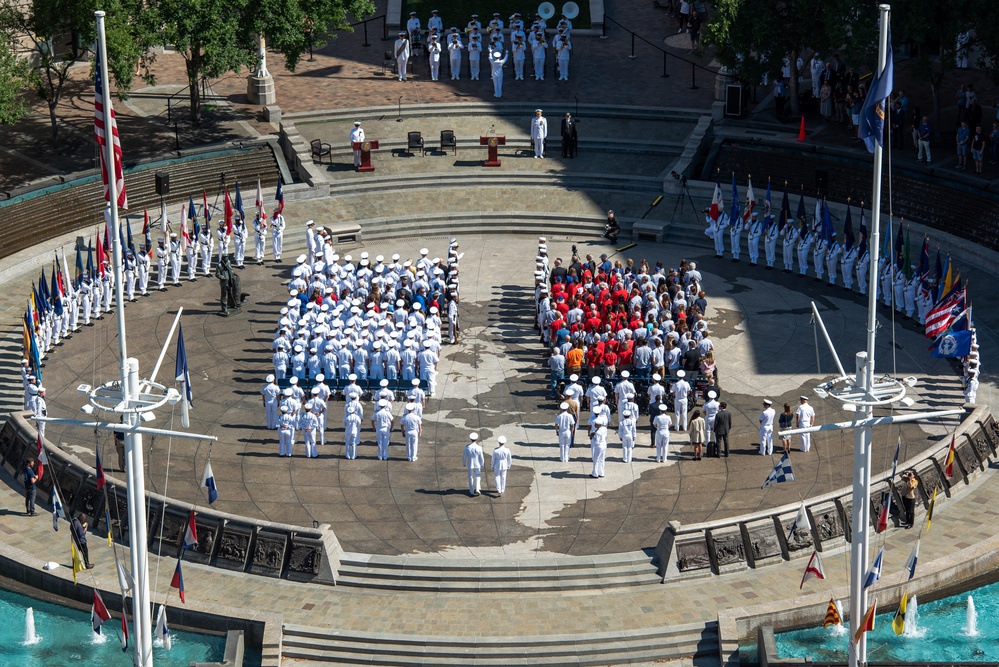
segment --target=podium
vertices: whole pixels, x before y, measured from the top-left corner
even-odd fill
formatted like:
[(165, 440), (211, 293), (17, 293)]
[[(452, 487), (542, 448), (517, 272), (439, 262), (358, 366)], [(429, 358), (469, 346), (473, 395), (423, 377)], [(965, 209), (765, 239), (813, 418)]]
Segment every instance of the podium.
[(361, 142), (352, 142), (352, 149), (361, 153), (361, 164), (357, 168), (357, 172), (372, 172), (376, 170), (371, 164), (371, 150), (380, 148), (378, 140), (368, 140)]
[(487, 159), (483, 166), (490, 167), (497, 167), (501, 166), (501, 162), (498, 157), (498, 146), (505, 146), (505, 136), (480, 136), (480, 146), (488, 146), (488, 152)]

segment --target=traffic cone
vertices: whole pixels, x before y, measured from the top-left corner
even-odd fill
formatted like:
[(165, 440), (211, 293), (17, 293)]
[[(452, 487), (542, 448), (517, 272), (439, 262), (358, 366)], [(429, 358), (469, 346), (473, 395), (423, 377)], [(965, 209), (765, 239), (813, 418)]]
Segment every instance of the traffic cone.
[(803, 115), (801, 118), (799, 133), (796, 141), (803, 142), (806, 138), (805, 120)]

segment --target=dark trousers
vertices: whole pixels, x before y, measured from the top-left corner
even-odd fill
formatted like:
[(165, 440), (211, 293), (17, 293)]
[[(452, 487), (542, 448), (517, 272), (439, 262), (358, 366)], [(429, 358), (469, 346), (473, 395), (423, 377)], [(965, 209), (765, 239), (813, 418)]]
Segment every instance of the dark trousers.
[(25, 506), (27, 514), (35, 514), (36, 487), (26, 488), (25, 499)]
[(723, 447), (724, 456), (729, 457), (729, 437), (728, 433), (722, 434), (715, 433), (715, 441), (716, 456)]
[(709, 439), (706, 444), (707, 452), (707, 456), (712, 457), (719, 457), (719, 447), (717, 438), (713, 439)]
[(559, 386), (564, 380), (564, 371), (551, 371), (549, 393), (551, 398), (555, 399), (559, 398), (558, 392), (559, 390)]
[(910, 526), (914, 525), (914, 520), (915, 498), (907, 498), (903, 496), (902, 498), (903, 512), (903, 524)]

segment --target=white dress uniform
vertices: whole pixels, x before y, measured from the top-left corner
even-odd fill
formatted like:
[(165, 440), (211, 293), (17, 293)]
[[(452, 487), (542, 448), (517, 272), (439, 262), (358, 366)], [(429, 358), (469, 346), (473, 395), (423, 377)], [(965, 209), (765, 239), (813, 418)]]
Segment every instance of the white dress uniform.
[(623, 462), (628, 463), (632, 462), (632, 455), (637, 435), (637, 422), (631, 410), (626, 410), (619, 421), (618, 432), (622, 445)]
[(416, 404), (410, 403), (406, 407), (406, 413), (400, 420), (400, 427), (404, 435), (406, 450), (407, 460), (414, 462), (418, 460), (418, 452), (419, 438), (422, 427), (422, 420), (420, 416), (415, 413)]
[(820, 238), (816, 242), (813, 254), (813, 262), (815, 266), (816, 280), (823, 280), (826, 268), (826, 263), (825, 259), (829, 249), (829, 243), (826, 239)]
[(808, 263), (811, 246), (814, 240), (814, 234), (803, 228), (800, 232), (798, 244), (798, 253), (799, 275), (803, 276), (807, 275), (808, 269)]
[(395, 41), (393, 53), (397, 63), (399, 77), (399, 81), (406, 81), (408, 61), (411, 54), (410, 42), (405, 33), (400, 33), (399, 38)]
[(175, 285), (180, 285), (180, 274), (181, 270), (180, 255), (180, 244), (178, 239), (176, 233), (171, 233), (168, 247), (169, 255), (171, 282)]
[(219, 261), (228, 254), (230, 236), (223, 221), (220, 221), (219, 227), (216, 229), (215, 235), (218, 245), (218, 257)]
[(854, 281), (855, 267), (858, 254), (858, 247), (854, 244), (850, 249), (844, 251), (840, 262), (844, 285), (846, 289), (852, 289)]
[(253, 226), (255, 234), (255, 259), (258, 264), (263, 264), (266, 244), (266, 238), (267, 228), (266, 217), (261, 218), (259, 211), (253, 222)]
[(771, 219), (769, 227), (764, 231), (764, 243), (767, 268), (773, 268), (776, 261), (776, 250), (779, 233), (776, 219)]
[(498, 439), (499, 444), (493, 451), (491, 455), (491, 465), (493, 470), (497, 492), (500, 496), (505, 492), (507, 476), (508, 471), (512, 464), (512, 454), (510, 450), (506, 445), (506, 438), (501, 435)]
[(782, 231), (782, 256), (785, 272), (789, 272), (793, 271), (796, 246), (798, 239), (798, 233), (793, 223), (793, 219), (788, 219)]
[(387, 401), (379, 401), (379, 408), (372, 416), (372, 425), (375, 431), (379, 460), (387, 460), (389, 456), (389, 446), (392, 428), (394, 419)]
[(503, 76), (503, 67), (509, 58), (508, 54), (497, 51), (490, 55), (490, 63), (492, 79), (494, 86), (494, 97), (498, 98), (502, 97)]
[[(807, 428), (812, 426), (815, 418), (815, 413), (813, 408), (806, 402), (802, 402), (798, 407), (795, 414), (796, 428)], [(801, 443), (801, 452), (808, 452), (810, 449), (810, 433), (800, 433)]]
[(827, 281), (829, 285), (836, 285), (836, 280), (837, 271), (843, 252), (843, 246), (836, 242), (834, 236), (834, 240), (830, 244), (826, 256)]
[(484, 453), (482, 448), (477, 442), (478, 434), (473, 432), (470, 436), (471, 442), (464, 448), (462, 458), (462, 464), (467, 469), (469, 492), (469, 496), (478, 496), (481, 492), (481, 472), (484, 465)]
[(759, 244), (763, 234), (763, 228), (762, 223), (758, 217), (758, 213), (754, 211), (749, 225), (748, 234), (748, 248), (750, 264), (754, 266), (758, 263), (759, 255)]
[(202, 272), (204, 276), (210, 276), (210, 268), (213, 245), (212, 235), (206, 222), (199, 235), (199, 243), (201, 254)]
[(534, 69), (534, 75), (536, 80), (544, 80), (545, 63), (547, 44), (543, 32), (536, 31), (531, 33), (528, 40), (532, 50), (532, 54)]
[(265, 410), (266, 425), (268, 429), (275, 429), (277, 425), (280, 390), (279, 386), (276, 384), (274, 376), (270, 375), (267, 379), (267, 384), (260, 390)]
[(775, 411), (769, 402), (765, 402), (765, 408), (761, 413), (759, 420), (760, 426), (760, 436), (759, 453), (762, 455), (773, 455), (773, 438), (774, 422), (776, 415)]
[(439, 360), (438, 356), (433, 349), (427, 347), (417, 355), (419, 366), (420, 380), (427, 382), (427, 392), (432, 398), (436, 392), (437, 364)]
[(480, 65), (482, 49), (481, 42), (474, 40), (470, 40), (467, 48), (469, 57), (470, 79), (473, 80), (479, 80), (480, 70)]
[(280, 261), (283, 248), (283, 234), (286, 224), (282, 214), (279, 213), (274, 216), (271, 224), (272, 244), (272, 250), (275, 261)]
[(561, 411), (555, 418), (554, 423), (558, 439), (559, 451), (559, 457), (561, 462), (568, 462), (569, 458), (569, 450), (571, 446), (576, 423), (575, 418), (568, 411), (568, 403), (563, 403), (561, 407)]
[(524, 67), (526, 60), (526, 46), (522, 38), (516, 36), (512, 41), (511, 47), (513, 56), (515, 75), (515, 80), (524, 81)]
[(297, 418), (291, 413), (289, 407), (286, 405), (281, 407), (281, 414), (278, 420), (279, 446), (279, 456), (292, 456), (293, 447), (295, 435), (295, 430)]
[(530, 134), (534, 149), (534, 158), (544, 158), (544, 146), (547, 135), (548, 128), (546, 119), (542, 114), (540, 108), (531, 122)]
[(150, 264), (150, 256), (144, 245), (141, 250), (137, 255), (136, 259), (137, 263), (138, 279), (138, 285), (140, 293), (145, 297), (148, 293), (149, 270)]
[(656, 461), (661, 463), (667, 460), (670, 440), (670, 428), (672, 424), (672, 420), (667, 412), (665, 404), (661, 404), (659, 410), (659, 415), (653, 419), (653, 424), (655, 431)]
[(559, 80), (564, 81), (568, 81), (568, 74), (569, 64), (572, 47), (568, 34), (559, 34), (554, 38), (553, 43), (557, 59)]
[(300, 415), (299, 422), (299, 426), (303, 433), (304, 444), (307, 458), (313, 458), (318, 457), (316, 445), (316, 438), (319, 427), (318, 418), (312, 410), (312, 404), (311, 401), (305, 405), (305, 411)]
[(437, 36), (433, 34), (427, 47), (431, 69), (431, 77), (433, 81), (439, 81), (439, 74), (441, 54), (442, 48)]
[(859, 292), (863, 295), (867, 295), (868, 283), (868, 273), (870, 261), (870, 255), (869, 251), (865, 249), (862, 253), (858, 252), (858, 257), (856, 267), (856, 273)]
[(449, 54), (450, 75), (452, 80), (460, 80), (461, 61), (462, 57), (460, 52), (465, 48), (459, 35), (455, 30), (447, 37), (447, 46)]
[(602, 412), (592, 414), (590, 421), (591, 453), (592, 465), (591, 477), (599, 478), (604, 477), (607, 442), (606, 443), (608, 419), (606, 414)]
[(247, 235), (247, 229), (242, 219), (237, 219), (233, 226), (234, 258), (236, 267), (244, 267), (245, 250)]
[[(690, 385), (681, 375), (678, 380), (673, 385), (671, 389), (674, 399), (674, 413), (676, 421), (676, 431), (688, 430), (688, 397), (690, 390)], [(678, 375), (684, 373), (684, 371), (678, 371)]]
[(741, 250), (741, 239), (744, 226), (742, 215), (738, 215), (733, 219), (729, 219), (729, 230), (731, 250), (733, 260), (739, 261)]
[(359, 440), (360, 427), (363, 419), (363, 407), (358, 398), (356, 396), (345, 404), (344, 411), (343, 423), (345, 434), (345, 457), (351, 460), (356, 459), (357, 447)]

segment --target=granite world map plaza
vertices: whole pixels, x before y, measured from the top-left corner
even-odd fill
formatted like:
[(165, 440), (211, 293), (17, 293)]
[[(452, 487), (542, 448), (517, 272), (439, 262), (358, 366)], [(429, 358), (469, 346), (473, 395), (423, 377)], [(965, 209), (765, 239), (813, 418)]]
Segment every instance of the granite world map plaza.
[[(217, 443), (145, 438), (153, 598), (168, 605), (173, 624), (217, 630), (242, 629), (267, 664), (642, 664), (665, 660), (732, 663), (738, 643), (761, 627), (819, 624), (829, 598), (845, 594), (851, 436), (816, 435), (811, 453), (792, 452), (795, 482), (759, 489), (776, 462), (757, 453), (759, 413), (763, 397), (779, 405), (809, 394), (820, 424), (848, 419), (838, 407), (814, 397), (813, 387), (833, 373), (833, 359), (812, 326), (814, 301), (844, 362), (864, 344), (865, 301), (854, 291), (715, 258), (700, 212), (710, 203), (714, 170), (736, 171), (741, 195), (751, 174), (760, 201), (771, 168), (776, 203), (781, 182), (823, 167), (839, 188), (850, 177), (821, 157), (801, 152), (786, 129), (759, 149), (759, 129), (720, 119), (707, 82), (694, 92), (671, 76), (643, 98), (601, 103), (596, 93), (629, 72), (627, 55), (595, 37), (574, 58), (573, 93), (507, 88), (502, 103), (458, 102), (417, 77), (421, 99), (405, 100), (400, 117), (382, 89), (396, 81), (374, 76), (379, 54), (365, 55), (356, 33), (328, 48), (316, 65), (366, 73), (339, 81), (360, 104), (335, 110), (316, 91), (326, 80), (278, 76), (281, 123), (247, 122), (245, 146), (125, 174), (137, 201), (155, 171), (172, 171), (177, 190), (168, 203), (170, 218), (188, 195), (218, 187), (203, 174), (231, 170), (249, 192), (260, 177), (269, 210), (280, 175), (286, 196), (284, 262), (247, 266), (240, 274), (247, 299), (238, 313), (219, 317), (217, 280), (203, 277), (126, 305), (130, 354), (151, 370), (180, 306), (195, 399), (190, 429), (218, 437)], [(673, 266), (692, 259), (702, 274), (722, 393), (733, 414), (732, 456), (693, 462), (683, 432), (673, 436), (680, 455), (655, 463), (644, 414), (633, 463), (622, 463), (617, 439), (611, 435), (605, 479), (592, 479), (584, 431), (569, 463), (560, 463), (552, 421), (559, 405), (547, 398), (546, 352), (534, 328), (534, 256), (539, 235), (546, 237), (551, 258), (588, 253)], [(387, 462), (376, 460), (373, 432), (365, 422), (357, 460), (343, 458), (342, 401), (331, 401), (327, 441), (315, 459), (277, 457), (277, 437), (265, 428), (259, 390), (271, 368), (270, 347), (296, 255), (304, 251), (307, 219), (332, 229), (339, 256), (445, 256), (450, 238), (460, 243), (462, 340), (441, 350), (437, 394), (426, 403), (419, 461), (407, 462), (396, 433)], [(105, 505), (122, 541), (121, 481), (111, 436), (48, 425), (46, 439), (66, 505), (94, 516), (91, 553), (96, 566), (75, 589), (67, 568), (46, 572), (43, 563), (67, 561), (66, 535), (49, 530), (50, 517), (22, 517), (23, 491), (14, 473), (34, 445), (34, 425), (22, 412), (17, 371), (24, 295), (57, 248), (73, 252), (77, 236), (91, 237), (94, 220), (0, 259), (7, 319), (7, 423), (0, 444), (6, 475), (0, 500), (6, 513), (0, 547), (5, 577), (70, 599), (87, 600), (86, 586), (114, 592), (118, 585), (102, 519)], [(989, 577), (995, 556), (992, 465), (997, 440), (988, 407), (994, 390), (986, 374), (975, 404), (959, 417), (878, 433), (874, 445), (875, 472), (887, 470), (899, 435), (902, 461), (939, 488), (933, 534), (923, 538), (918, 585), (930, 597)], [(43, 368), (49, 415), (75, 416), (83, 403), (76, 386), (112, 379), (117, 365), (114, 317), (106, 317), (49, 352)], [(950, 361), (930, 358), (921, 329), (881, 308), (880, 369), (919, 380), (910, 394), (923, 410), (964, 404), (959, 374)], [(497, 498), (486, 473), (481, 497), (468, 497), (461, 452), (475, 431), (488, 452), (505, 435), (514, 455), (506, 494)], [(526, 122), (539, 105), (555, 120), (567, 109), (581, 121), (579, 156), (562, 161), (554, 136), (545, 161), (528, 159)], [(948, 249), (967, 279), (983, 287), (996, 268), (994, 250), (914, 221), (911, 227)], [(917, 536), (893, 526), (883, 538), (888, 566), (877, 595), (886, 610), (900, 594), (900, 567)], [(170, 583), (187, 513), (195, 508), (201, 540), (183, 566), (188, 599), (181, 606)], [(347, 135), (355, 118), (383, 145), (374, 155), (375, 174), (354, 173)], [(430, 149), (443, 128), (459, 136), (457, 155), (405, 151), (406, 132), (421, 131)], [(635, 245), (621, 252), (600, 237), (605, 211), (614, 208)], [(483, 168), (479, 135), (505, 135), (500, 169)], [(812, 549), (822, 552), (827, 578), (795, 589)], [(975, 314), (982, 349), (992, 348), (994, 308), (983, 300)], [(938, 473), (953, 432), (959, 434), (959, 475), (948, 480)], [(107, 501), (94, 490), (94, 448), (100, 449), (113, 491)], [(209, 454), (220, 495), (210, 509), (199, 482)], [(806, 536), (784, 534), (804, 501), (815, 526)], [(308, 144), (316, 138), (332, 143), (331, 163), (312, 162)], [(179, 414), (161, 409), (152, 426), (179, 429)], [(204, 173), (184, 182), (191, 164), (213, 161)], [(669, 174), (688, 175), (690, 200)], [(846, 197), (832, 205), (840, 229)], [(159, 380), (172, 374), (172, 345)], [(836, 159), (865, 160), (846, 147)], [(593, 86), (577, 112), (573, 97)], [(245, 169), (248, 154), (266, 158)]]

